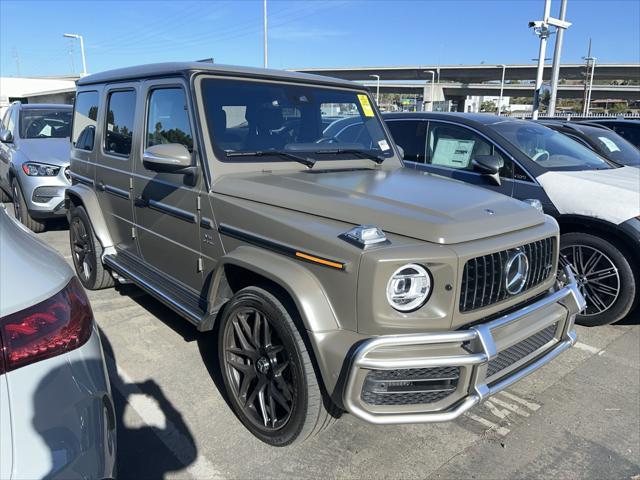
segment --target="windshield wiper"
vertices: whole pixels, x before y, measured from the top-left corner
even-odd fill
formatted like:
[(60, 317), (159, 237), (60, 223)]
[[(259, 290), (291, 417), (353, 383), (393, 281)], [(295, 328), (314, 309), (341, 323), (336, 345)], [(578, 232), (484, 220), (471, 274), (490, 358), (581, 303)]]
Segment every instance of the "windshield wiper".
[(225, 151), (227, 157), (253, 156), (256, 157), (269, 156), (273, 155), (278, 156), (295, 161), (304, 165), (309, 168), (312, 168), (315, 164), (315, 160), (308, 158), (296, 155), (289, 152), (277, 150), (267, 150), (263, 151)]
[(321, 155), (322, 154), (349, 154), (358, 155), (362, 158), (372, 159), (378, 165), (382, 163), (385, 159), (385, 158), (369, 152), (362, 150), (356, 149), (352, 149), (338, 148), (336, 149), (325, 149), (312, 152), (315, 154)]

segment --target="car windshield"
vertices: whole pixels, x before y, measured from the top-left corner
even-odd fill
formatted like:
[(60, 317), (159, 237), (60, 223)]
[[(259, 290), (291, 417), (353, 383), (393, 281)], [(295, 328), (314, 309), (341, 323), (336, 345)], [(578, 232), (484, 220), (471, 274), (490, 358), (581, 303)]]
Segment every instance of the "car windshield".
[(20, 137), (24, 139), (43, 138), (63, 138), (70, 137), (70, 132), (71, 118), (72, 114), (71, 110), (39, 109), (26, 109), (20, 111)]
[(615, 168), (613, 164), (608, 162), (593, 151), (559, 132), (535, 123), (527, 121), (504, 121), (491, 124), (492, 128), (512, 143), (538, 165), (548, 170), (559, 171), (596, 170)]
[(597, 145), (599, 150), (609, 159), (622, 165), (633, 166), (640, 166), (640, 150), (619, 135), (612, 131), (601, 128), (584, 126), (582, 129), (583, 133), (589, 137), (593, 143)]
[[(378, 163), (393, 155), (390, 142), (386, 136), (380, 120), (374, 111), (370, 97), (363, 92), (351, 90), (317, 86), (270, 82), (215, 79), (209, 78), (202, 81), (202, 94), (212, 146), (225, 161), (290, 161), (298, 159), (302, 164), (307, 158), (312, 161), (363, 158), (368, 158)], [(356, 118), (365, 127), (357, 139), (346, 140), (323, 134), (330, 124), (343, 117)]]

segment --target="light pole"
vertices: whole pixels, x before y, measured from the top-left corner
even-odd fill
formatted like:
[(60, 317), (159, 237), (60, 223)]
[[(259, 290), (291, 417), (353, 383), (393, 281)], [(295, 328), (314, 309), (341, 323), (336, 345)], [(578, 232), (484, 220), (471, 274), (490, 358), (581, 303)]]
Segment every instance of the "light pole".
[[(553, 117), (555, 116), (556, 103), (557, 97), (557, 89), (558, 85), (562, 46), (564, 31), (567, 29), (558, 27), (556, 31), (556, 37), (554, 49), (554, 54), (551, 81), (551, 92), (548, 110), (548, 116)], [(559, 22), (565, 22), (566, 12), (567, 0), (562, 0), (561, 4)]]
[(596, 57), (587, 57), (586, 60), (591, 61), (591, 73), (590, 77), (588, 90), (587, 97), (584, 110), (587, 117), (590, 111), (590, 107), (592, 91), (593, 86), (594, 74), (596, 63)]
[(431, 74), (431, 82), (430, 101), (430, 107), (429, 111), (433, 111), (434, 93), (435, 72), (432, 70), (428, 70), (423, 72)]
[(79, 40), (80, 44), (81, 53), (83, 66), (83, 71), (82, 76), (86, 76), (87, 74), (87, 70), (85, 52), (83, 41), (83, 37), (81, 35), (75, 34), (71, 34), (65, 33), (62, 37), (77, 39)]
[(372, 74), (373, 75), (369, 75), (369, 76), (377, 79), (376, 92), (376, 104), (380, 105), (379, 104), (379, 98), (380, 80), (380, 75)]
[(551, 0), (545, 0), (544, 13), (542, 21), (534, 21), (529, 23), (530, 27), (534, 28), (535, 33), (540, 37), (540, 42), (536, 80), (533, 104), (532, 119), (537, 121), (539, 112), (540, 98), (540, 94), (543, 80), (544, 64), (547, 40), (550, 34), (550, 31), (547, 23), (550, 15)]
[(268, 37), (267, 33), (268, 29), (267, 16), (267, 0), (263, 0), (263, 34), (264, 40), (263, 38), (264, 48), (264, 68), (268, 68)]
[(501, 114), (502, 105), (503, 99), (503, 94), (505, 79), (505, 75), (506, 65), (502, 64), (501, 65), (497, 65), (498, 67), (502, 67), (501, 86), (500, 90), (499, 103), (498, 101), (497, 115), (500, 116)]

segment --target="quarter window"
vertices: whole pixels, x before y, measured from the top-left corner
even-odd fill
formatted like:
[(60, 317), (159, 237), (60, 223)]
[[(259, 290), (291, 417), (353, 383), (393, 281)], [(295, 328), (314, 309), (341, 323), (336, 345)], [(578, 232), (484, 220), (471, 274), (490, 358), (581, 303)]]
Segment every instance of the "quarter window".
[(189, 151), (193, 151), (193, 140), (189, 120), (185, 93), (182, 88), (163, 88), (152, 91), (149, 101), (149, 110), (147, 124), (147, 138), (146, 147), (161, 144), (177, 143), (184, 145)]
[(105, 150), (114, 154), (127, 156), (130, 154), (132, 141), (135, 109), (135, 91), (118, 91), (110, 93), (108, 98), (107, 107)]
[(404, 150), (404, 160), (425, 163), (425, 150), (426, 134), (428, 122), (420, 120), (394, 120), (386, 122), (395, 142)]
[(72, 143), (77, 149), (88, 150), (93, 150), (98, 110), (98, 94), (96, 91), (78, 92), (75, 103), (73, 122)]

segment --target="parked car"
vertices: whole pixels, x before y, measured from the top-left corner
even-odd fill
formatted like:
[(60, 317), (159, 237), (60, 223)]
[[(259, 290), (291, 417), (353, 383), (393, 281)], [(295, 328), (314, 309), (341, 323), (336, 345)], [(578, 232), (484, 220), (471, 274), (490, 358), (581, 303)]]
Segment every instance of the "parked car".
[(640, 120), (622, 119), (595, 119), (591, 120), (585, 121), (579, 123), (597, 124), (605, 126), (624, 138), (638, 148), (640, 148)]
[[(172, 63), (128, 68), (80, 78), (72, 132), (71, 171), (73, 186), (67, 190), (71, 242), (75, 267), (86, 288), (107, 288), (117, 279), (129, 279), (192, 322), (197, 329), (218, 331), (219, 366), (232, 408), (243, 424), (258, 438), (277, 447), (306, 439), (329, 425), (342, 409), (372, 423), (407, 423), (445, 421), (458, 417), (477, 403), (547, 363), (575, 342), (574, 317), (585, 303), (569, 270), (566, 285), (556, 284), (558, 223), (530, 206), (507, 197), (405, 169), (365, 86), (314, 75), (216, 65)], [(339, 110), (357, 114), (367, 133), (356, 142), (343, 143), (324, 135), (323, 113)], [(91, 143), (77, 140), (91, 128)], [(282, 128), (291, 117), (298, 120), (293, 128)]]
[(487, 188), (521, 200), (540, 201), (545, 212), (556, 218), (561, 228), (561, 264), (571, 264), (587, 302), (587, 309), (578, 316), (577, 323), (594, 326), (614, 322), (625, 317), (639, 301), (638, 286), (640, 282), (640, 170), (632, 167), (619, 167), (562, 134), (534, 122), (482, 114), (421, 113), (417, 114), (389, 114), (384, 117), (395, 140), (404, 149), (407, 166)]
[(547, 127), (560, 132), (588, 147), (606, 159), (620, 165), (640, 167), (640, 150), (622, 137), (609, 128), (594, 123), (588, 125), (577, 122), (571, 122), (552, 120), (541, 120), (540, 123)]
[(34, 232), (42, 232), (46, 226), (46, 219), (55, 218), (64, 218), (64, 190), (70, 183), (68, 172), (70, 146), (69, 142), (72, 105), (36, 104), (23, 104), (15, 101), (4, 115), (0, 127), (0, 201), (13, 201), (15, 217)]
[(0, 479), (65, 478), (114, 478), (116, 448), (115, 413), (99, 337), (90, 305), (82, 286), (64, 259), (52, 249), (39, 240), (22, 225), (9, 216), (4, 206), (0, 207), (0, 373)]

